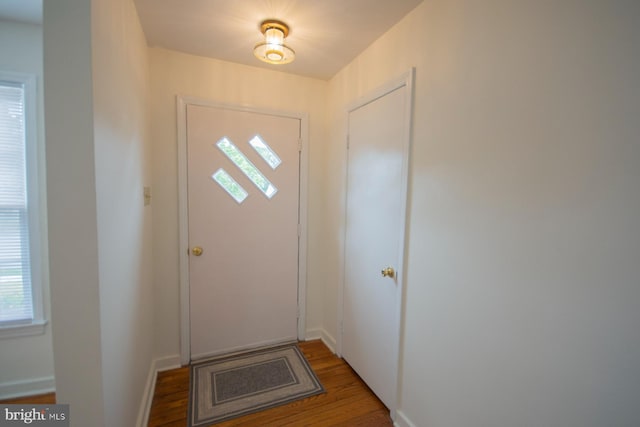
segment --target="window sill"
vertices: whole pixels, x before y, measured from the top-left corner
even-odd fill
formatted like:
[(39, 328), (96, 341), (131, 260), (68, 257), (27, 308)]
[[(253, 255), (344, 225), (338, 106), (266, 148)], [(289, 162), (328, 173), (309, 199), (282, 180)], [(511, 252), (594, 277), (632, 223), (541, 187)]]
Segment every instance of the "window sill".
[(41, 335), (45, 333), (45, 326), (49, 323), (45, 320), (38, 320), (30, 323), (9, 325), (0, 326), (0, 339), (21, 337), (28, 336)]

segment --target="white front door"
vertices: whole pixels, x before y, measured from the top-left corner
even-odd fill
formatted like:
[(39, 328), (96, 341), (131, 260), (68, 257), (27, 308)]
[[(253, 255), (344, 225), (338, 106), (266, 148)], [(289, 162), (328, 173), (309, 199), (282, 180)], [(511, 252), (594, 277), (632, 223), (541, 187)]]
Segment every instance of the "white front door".
[(227, 352), (297, 339), (298, 286), (299, 161), (300, 119), (212, 106), (186, 105), (188, 204), (190, 349), (191, 360)]
[(356, 105), (349, 112), (347, 203), (345, 247), (345, 279), (343, 289), (342, 335), (341, 339), (342, 355), (381, 400), (394, 413), (399, 341), (399, 330), (406, 202), (406, 185), (409, 139), (410, 89), (410, 74), (406, 79), (382, 89)]

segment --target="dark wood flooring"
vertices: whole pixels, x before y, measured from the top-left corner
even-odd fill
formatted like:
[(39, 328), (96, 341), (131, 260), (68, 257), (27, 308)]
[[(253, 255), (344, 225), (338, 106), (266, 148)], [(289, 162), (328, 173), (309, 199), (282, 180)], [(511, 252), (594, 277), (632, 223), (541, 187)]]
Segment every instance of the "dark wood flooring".
[[(218, 427), (241, 426), (245, 427), (256, 426), (297, 426), (385, 427), (393, 425), (387, 409), (355, 373), (345, 361), (337, 357), (320, 341), (311, 341), (298, 344), (326, 391), (326, 393), (274, 408), (217, 424)], [(159, 373), (157, 379), (154, 397), (148, 427), (186, 427), (187, 418), (189, 387), (189, 368), (185, 367)]]
[[(291, 426), (383, 427), (393, 426), (387, 409), (357, 375), (345, 361), (335, 356), (320, 340), (300, 343), (300, 348), (325, 388), (326, 393), (260, 412), (217, 424), (216, 427)], [(186, 427), (187, 418), (189, 387), (189, 368), (185, 367), (158, 373), (148, 427)], [(4, 400), (0, 403), (55, 404), (55, 393), (48, 394)]]
[(55, 392), (46, 394), (31, 396), (1, 400), (0, 399), (0, 403), (5, 404), (35, 404), (33, 405), (42, 404), (56, 404)]

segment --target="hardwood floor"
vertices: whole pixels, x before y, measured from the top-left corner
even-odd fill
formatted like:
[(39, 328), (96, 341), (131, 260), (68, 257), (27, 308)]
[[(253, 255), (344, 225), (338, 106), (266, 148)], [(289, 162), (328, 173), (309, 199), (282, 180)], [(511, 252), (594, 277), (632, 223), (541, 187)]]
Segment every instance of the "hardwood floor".
[[(217, 424), (216, 427), (242, 426), (246, 427), (259, 426), (306, 426), (381, 427), (393, 425), (387, 409), (344, 361), (336, 356), (320, 341), (311, 341), (298, 344), (326, 391), (326, 393), (278, 407)], [(185, 427), (187, 423), (187, 414), (189, 387), (189, 368), (185, 367), (159, 373), (156, 385), (148, 427)]]
[(56, 404), (55, 393), (49, 393), (47, 394), (8, 399), (4, 400), (0, 400), (0, 404), (32, 404), (36, 405), (41, 404)]

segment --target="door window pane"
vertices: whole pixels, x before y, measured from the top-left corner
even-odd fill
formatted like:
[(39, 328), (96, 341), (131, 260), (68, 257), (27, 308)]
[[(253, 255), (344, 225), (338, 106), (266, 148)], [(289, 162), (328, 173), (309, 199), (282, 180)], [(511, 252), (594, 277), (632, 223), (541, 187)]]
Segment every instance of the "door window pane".
[(258, 169), (231, 141), (224, 137), (216, 144), (221, 151), (252, 181), (257, 188), (261, 190), (266, 197), (270, 199), (276, 194), (277, 189)]
[(280, 164), (281, 160), (277, 155), (263, 139), (258, 135), (257, 135), (248, 142), (256, 151), (274, 171)]
[(221, 168), (211, 176), (236, 202), (241, 203), (245, 200), (248, 195), (247, 191), (228, 174), (225, 170)]

